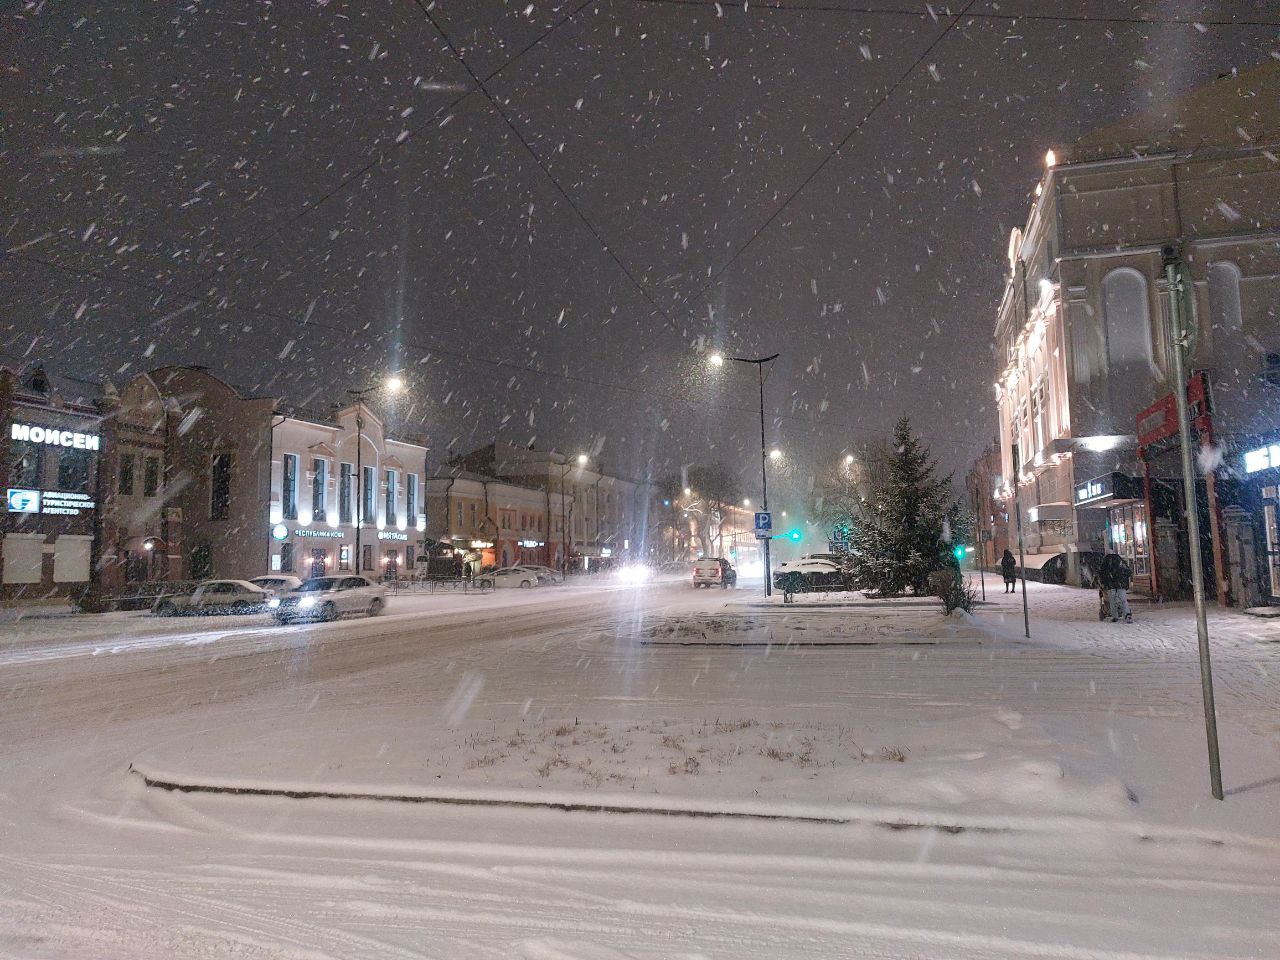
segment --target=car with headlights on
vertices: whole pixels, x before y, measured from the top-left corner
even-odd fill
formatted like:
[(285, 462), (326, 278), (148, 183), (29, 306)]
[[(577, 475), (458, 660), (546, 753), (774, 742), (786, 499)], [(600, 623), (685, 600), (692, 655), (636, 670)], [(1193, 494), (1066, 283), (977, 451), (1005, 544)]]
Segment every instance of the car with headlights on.
[(272, 599), (268, 605), (276, 619), (282, 623), (306, 620), (332, 621), (342, 617), (363, 613), (369, 616), (377, 616), (385, 610), (387, 594), (383, 586), (364, 576), (349, 574), (309, 578), (284, 596)]

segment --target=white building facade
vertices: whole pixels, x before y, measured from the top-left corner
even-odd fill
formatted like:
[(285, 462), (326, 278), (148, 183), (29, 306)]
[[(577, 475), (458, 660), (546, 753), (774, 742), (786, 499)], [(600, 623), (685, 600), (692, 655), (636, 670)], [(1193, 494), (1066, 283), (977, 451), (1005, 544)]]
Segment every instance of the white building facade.
[(388, 437), (383, 421), (362, 403), (339, 410), (330, 422), (285, 416), (273, 423), (270, 501), (270, 570), (304, 577), (351, 571), (371, 576), (404, 575), (414, 567), (416, 548), (426, 524), (426, 445)]
[(1182, 300), (1193, 334), (1185, 384), (1204, 470), (1195, 481), (1202, 506), (1207, 590), (1224, 604), (1245, 605), (1280, 601), (1280, 524), (1276, 524), (1276, 469), (1250, 471), (1245, 456), (1280, 436), (1280, 173), (1274, 158), (1280, 136), (1280, 65), (1224, 79), (1184, 98), (1163, 114), (1141, 116), (1095, 133), (1057, 157), (1049, 155), (1025, 228), (1012, 231), (1007, 250), (1008, 275), (996, 323), (1001, 461), (1000, 492), (1010, 510), (1012, 537), (1016, 491), (1030, 567), (1056, 563), (1071, 584), (1087, 580), (1086, 561), (1112, 550), (1129, 559), (1137, 588), (1174, 599), (1190, 593), (1187, 529), (1177, 451), (1169, 336), (1170, 289), (1165, 264), (1180, 264), (1189, 288)]

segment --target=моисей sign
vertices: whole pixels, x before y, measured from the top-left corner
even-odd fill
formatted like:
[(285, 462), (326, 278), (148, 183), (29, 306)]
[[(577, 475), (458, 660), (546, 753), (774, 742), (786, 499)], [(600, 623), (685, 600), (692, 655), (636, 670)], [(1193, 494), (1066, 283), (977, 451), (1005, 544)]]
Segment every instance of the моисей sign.
[(98, 451), (100, 448), (100, 435), (15, 422), (11, 426), (11, 440), (69, 448)]

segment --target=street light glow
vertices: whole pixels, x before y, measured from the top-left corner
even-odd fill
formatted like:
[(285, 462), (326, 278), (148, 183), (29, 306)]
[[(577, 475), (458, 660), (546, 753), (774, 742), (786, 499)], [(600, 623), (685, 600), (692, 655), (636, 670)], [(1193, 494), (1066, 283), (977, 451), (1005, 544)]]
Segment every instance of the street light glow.
[(845, 464), (850, 465), (856, 460), (852, 454), (847, 454), (845, 458)]
[(685, 487), (683, 491), (685, 496), (689, 496), (693, 493), (690, 487)]
[(397, 375), (391, 375), (386, 382), (386, 389), (393, 394), (403, 389), (404, 383), (401, 377)]
[(718, 352), (714, 352), (708, 356), (708, 362), (715, 367), (721, 367), (724, 363), (724, 358), (722, 354)]
[(749, 498), (744, 498), (743, 502), (743, 506), (745, 507), (749, 507), (751, 506), (751, 502)]
[(588, 462), (588, 456), (584, 453), (577, 455), (577, 463), (581, 466), (585, 466)]
[(769, 458), (775, 460), (780, 459), (783, 455), (781, 450), (777, 448), (774, 448), (769, 451)]

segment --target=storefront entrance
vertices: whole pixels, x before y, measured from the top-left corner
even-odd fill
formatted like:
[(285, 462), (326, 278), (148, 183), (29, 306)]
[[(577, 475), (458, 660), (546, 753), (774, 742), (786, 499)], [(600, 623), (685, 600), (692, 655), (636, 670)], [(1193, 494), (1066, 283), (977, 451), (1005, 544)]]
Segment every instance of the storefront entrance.
[(1262, 486), (1263, 511), (1265, 540), (1264, 579), (1263, 585), (1269, 604), (1280, 604), (1280, 486)]
[(327, 551), (323, 549), (312, 549), (311, 554), (311, 562), (310, 577), (321, 577), (326, 574), (327, 564)]

